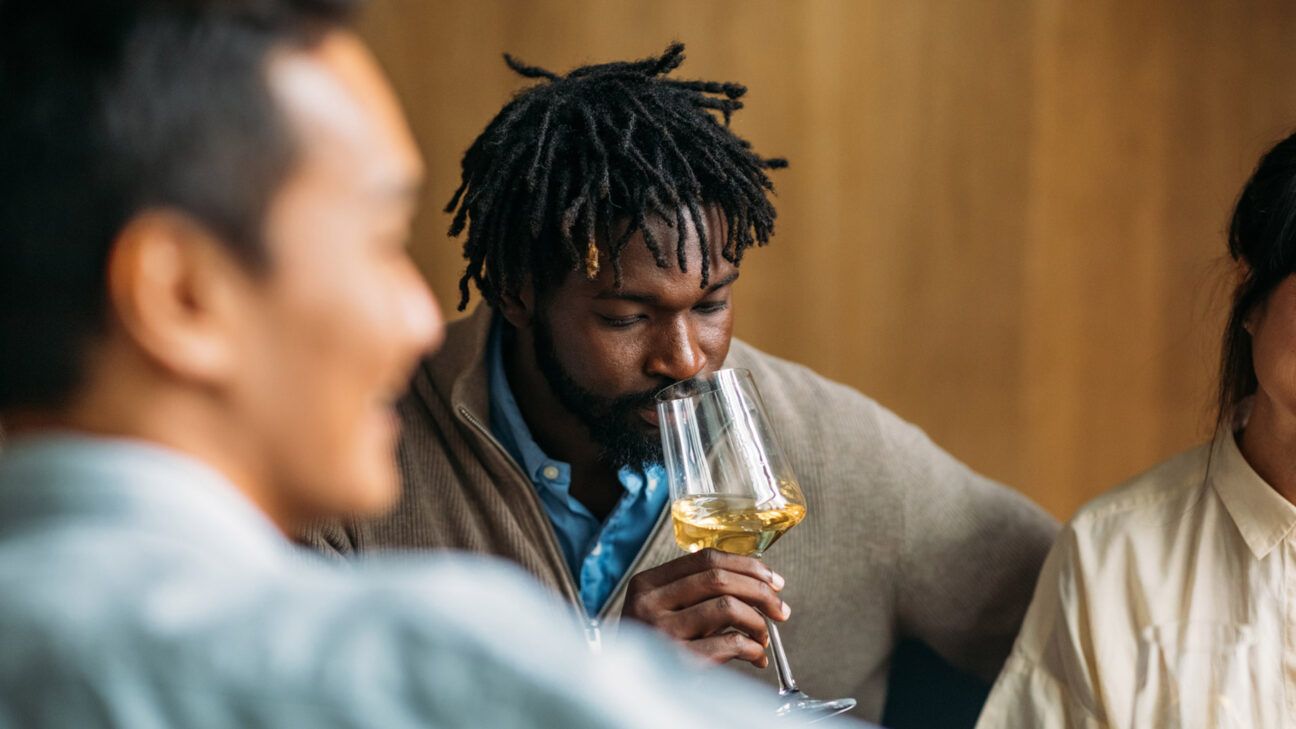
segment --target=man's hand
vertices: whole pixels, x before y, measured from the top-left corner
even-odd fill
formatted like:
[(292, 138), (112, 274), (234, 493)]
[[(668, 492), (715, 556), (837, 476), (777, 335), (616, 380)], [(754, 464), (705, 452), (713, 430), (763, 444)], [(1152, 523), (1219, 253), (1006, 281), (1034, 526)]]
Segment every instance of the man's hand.
[(712, 549), (704, 549), (635, 575), (628, 584), (623, 616), (636, 619), (687, 645), (691, 650), (719, 664), (737, 658), (763, 668), (768, 662), (764, 648), (768, 643), (768, 632), (762, 614), (779, 621), (787, 620), (791, 610), (777, 595), (784, 585), (784, 579), (755, 558), (731, 554)]

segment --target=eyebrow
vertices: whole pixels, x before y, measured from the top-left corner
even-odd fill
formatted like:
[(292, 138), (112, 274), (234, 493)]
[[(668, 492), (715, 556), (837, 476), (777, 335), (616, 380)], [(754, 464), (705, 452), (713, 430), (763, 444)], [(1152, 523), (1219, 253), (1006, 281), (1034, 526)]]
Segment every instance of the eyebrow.
[[(658, 301), (658, 297), (654, 295), (630, 291), (625, 291), (613, 289), (608, 289), (597, 294), (594, 298), (598, 300), (617, 300), (648, 304), (653, 304)], [(706, 290), (707, 296), (734, 283), (739, 278), (739, 272), (735, 271), (722, 279), (710, 285)]]

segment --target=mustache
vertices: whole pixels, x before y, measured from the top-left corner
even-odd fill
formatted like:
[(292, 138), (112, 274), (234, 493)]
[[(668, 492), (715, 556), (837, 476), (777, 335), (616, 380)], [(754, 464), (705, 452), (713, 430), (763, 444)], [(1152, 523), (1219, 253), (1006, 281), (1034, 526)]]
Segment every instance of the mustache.
[(650, 389), (617, 397), (608, 403), (608, 410), (615, 412), (631, 412), (646, 408), (655, 409), (657, 393), (674, 383), (670, 380)]

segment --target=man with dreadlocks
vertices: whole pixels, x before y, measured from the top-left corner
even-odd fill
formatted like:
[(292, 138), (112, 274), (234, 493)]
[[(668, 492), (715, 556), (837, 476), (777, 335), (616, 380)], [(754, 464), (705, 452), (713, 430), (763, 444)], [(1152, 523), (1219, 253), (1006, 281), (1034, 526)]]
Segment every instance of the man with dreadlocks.
[[(510, 68), (537, 82), (510, 100), (462, 158), (462, 182), (449, 204), (452, 236), (467, 231), (461, 311), (476, 287), (488, 305), (451, 327), (441, 355), (424, 363), (399, 411), (406, 425), (400, 454), (406, 490), (399, 510), (388, 518), (325, 529), (313, 539), (343, 553), (386, 548), (459, 548), (507, 556), (567, 598), (593, 634), (626, 616), (648, 623), (717, 662), (735, 659), (764, 667), (767, 635), (763, 615), (782, 622), (796, 603), (798, 619), (786, 623), (786, 643), (803, 682), (821, 696), (857, 696), (860, 716), (876, 719), (882, 710), (891, 651), (900, 638), (920, 639), (956, 666), (990, 680), (1009, 653), (1056, 524), (1016, 493), (973, 474), (911, 426), (859, 393), (732, 339), (732, 293), (745, 252), (770, 240), (775, 218), (768, 172), (787, 163), (759, 155), (727, 126), (746, 90), (739, 84), (678, 80), (668, 76), (684, 59), (677, 43), (658, 58), (581, 67), (561, 75), (505, 57)], [(769, 554), (769, 563), (707, 550), (679, 558), (670, 527), (652, 396), (664, 385), (726, 366), (746, 367), (760, 384), (776, 428), (809, 500), (809, 519)]]

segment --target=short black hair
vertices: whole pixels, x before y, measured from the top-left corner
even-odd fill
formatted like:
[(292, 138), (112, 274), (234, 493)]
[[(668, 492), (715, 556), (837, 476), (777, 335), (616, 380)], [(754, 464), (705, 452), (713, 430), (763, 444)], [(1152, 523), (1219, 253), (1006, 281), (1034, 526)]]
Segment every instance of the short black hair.
[[(643, 223), (654, 215), (682, 233), (687, 215), (695, 224), (701, 248), (701, 287), (708, 286), (709, 252), (701, 208), (715, 205), (725, 218), (723, 257), (737, 265), (748, 247), (767, 243), (774, 227), (775, 210), (768, 197), (774, 188), (765, 170), (787, 166), (785, 159), (761, 157), (728, 127), (731, 115), (743, 106), (744, 85), (728, 82), (676, 80), (666, 76), (684, 61), (684, 45), (675, 42), (661, 55), (641, 60), (582, 66), (562, 75), (503, 56), (509, 67), (524, 77), (543, 80), (517, 94), (492, 120), (463, 156), (461, 183), (445, 210), (455, 213), (449, 232), (452, 237), (469, 228), (463, 251), (468, 264), (460, 283), (460, 311), (468, 304), (471, 282), (492, 305), (503, 295), (515, 295), (527, 280), (542, 289), (581, 269), (590, 279), (597, 275), (600, 249), (609, 257), (618, 287), (621, 281), (620, 252), (638, 230), (659, 266), (669, 266), (666, 248)], [(674, 256), (681, 271), (686, 269), (686, 251), (681, 243)]]
[(1230, 257), (1243, 266), (1243, 274), (1233, 292), (1231, 308), (1222, 339), (1217, 412), (1218, 426), (1228, 425), (1238, 405), (1257, 390), (1258, 384), (1252, 354), (1252, 340), (1246, 324), (1253, 311), (1267, 300), (1276, 287), (1296, 272), (1296, 134), (1292, 134), (1276, 144), (1264, 154), (1239, 195), (1229, 227), (1228, 248)]
[(294, 142), (271, 97), (265, 69), (270, 53), (279, 47), (310, 47), (329, 30), (347, 23), (357, 2), (341, 0), (0, 0), (0, 273), (0, 409), (56, 407), (66, 403), (80, 384), (86, 350), (107, 323), (105, 268), (113, 241), (127, 222), (146, 208), (165, 207), (182, 210), (207, 226), (247, 262), (256, 263), (262, 255), (260, 233), (266, 205), (294, 162)]

